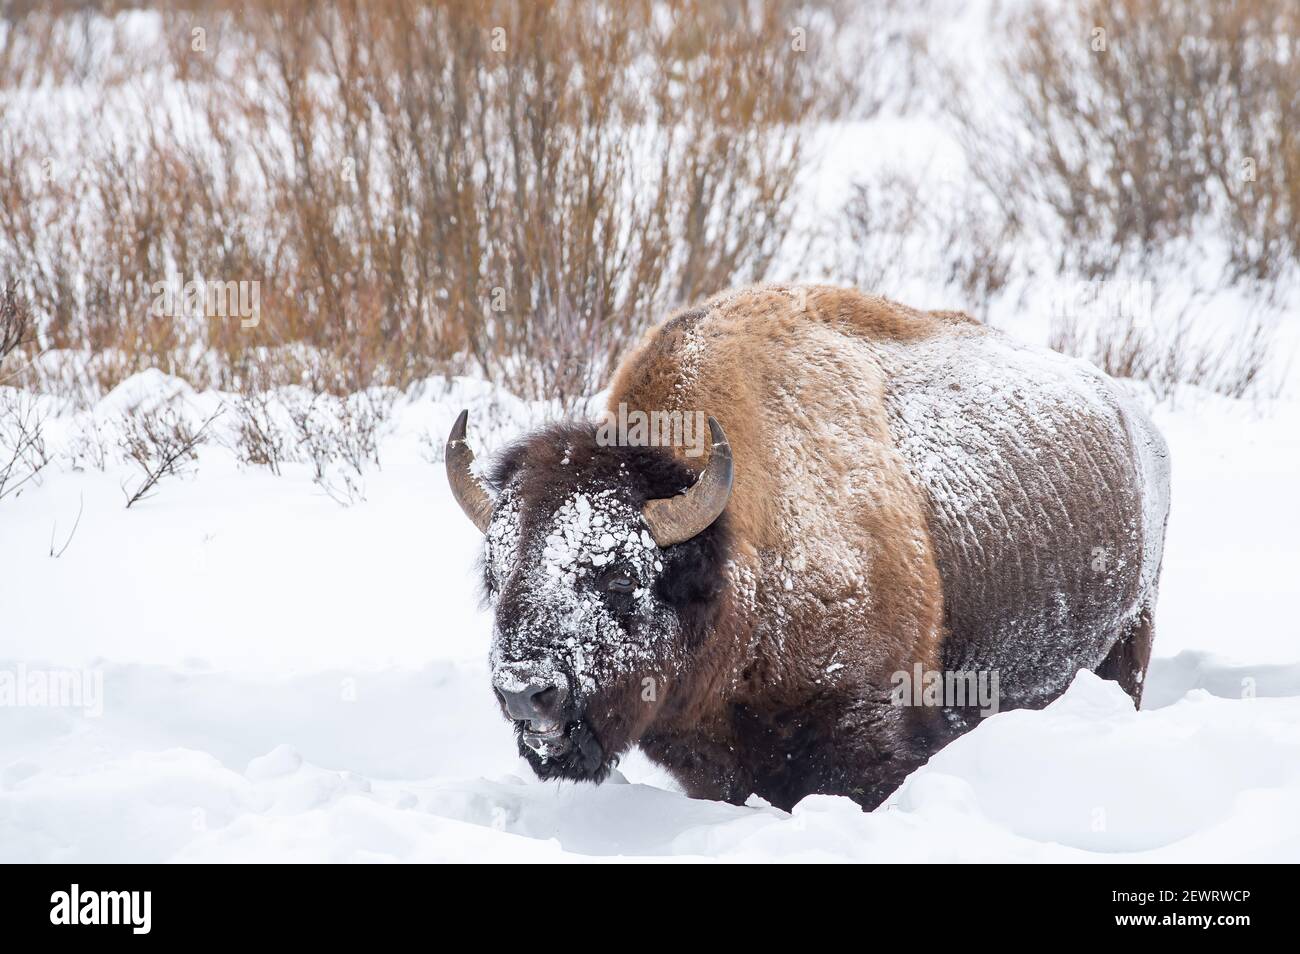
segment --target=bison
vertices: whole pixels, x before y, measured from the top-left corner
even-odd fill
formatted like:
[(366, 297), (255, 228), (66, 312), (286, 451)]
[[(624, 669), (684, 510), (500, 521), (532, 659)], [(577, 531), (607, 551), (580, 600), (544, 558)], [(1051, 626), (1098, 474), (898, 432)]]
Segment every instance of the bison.
[(496, 617), (489, 663), (501, 710), (514, 724), (520, 752), (539, 777), (599, 781), (633, 744), (671, 772), (691, 796), (742, 803), (753, 793), (786, 810), (811, 793), (844, 795), (873, 808), (938, 748), (988, 714), (970, 699), (898, 690), (914, 674), (992, 674), (1001, 708), (1041, 707), (1059, 695), (1081, 668), (1115, 680), (1139, 703), (1153, 637), (1153, 616), (1168, 506), (1168, 449), (1150, 420), (1123, 389), (1087, 363), (1017, 342), (957, 312), (921, 311), (852, 290), (819, 286), (763, 286), (725, 294), (681, 311), (653, 329), (617, 366), (608, 407), (705, 415), (709, 453), (610, 438), (596, 422), (551, 425), (511, 446), (482, 478), (473, 471), (463, 411), (446, 444), (446, 467), (455, 498), (486, 538), (482, 579)]

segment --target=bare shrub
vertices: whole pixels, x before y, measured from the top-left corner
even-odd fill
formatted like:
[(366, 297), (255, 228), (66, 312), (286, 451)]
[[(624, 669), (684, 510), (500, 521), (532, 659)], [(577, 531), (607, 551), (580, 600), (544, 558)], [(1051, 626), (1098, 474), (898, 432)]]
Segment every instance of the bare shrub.
[[(17, 282), (12, 280), (9, 284), (0, 284), (0, 373), (4, 370), (5, 358), (34, 339), (35, 329), (27, 302), (19, 293)], [(6, 380), (0, 376), (0, 382)]]
[(16, 389), (0, 387), (0, 500), (10, 496), (17, 497), (30, 482), (40, 483), (40, 474), (50, 461), (43, 430), (44, 418), (37, 401), (32, 395)]
[(1122, 267), (1152, 268), (1164, 261), (1183, 265), (1199, 225), (1227, 239), (1224, 281), (1256, 283), (1271, 293), (1295, 263), (1300, 247), (1300, 140), (1293, 119), (1300, 96), (1300, 7), (1290, 0), (1085, 0), (1076, 4), (1039, 6), (1007, 17), (1003, 28), (1014, 38), (1002, 63), (1008, 97), (994, 111), (968, 94), (949, 99), (976, 178), (996, 200), (1006, 220), (1046, 239), (1059, 252), (1058, 267), (1092, 278), (1113, 275)]
[(153, 495), (159, 482), (165, 477), (183, 475), (197, 459), (197, 449), (207, 442), (209, 428), (224, 411), (220, 407), (196, 426), (192, 425), (187, 416), (172, 404), (152, 409), (134, 408), (123, 417), (118, 446), (127, 460), (134, 462), (142, 472), (142, 478), (133, 490), (123, 485), (127, 508)]
[(319, 483), (324, 479), (326, 471), (334, 458), (333, 450), (334, 444), (332, 426), (319, 409), (321, 395), (297, 395), (286, 399), (287, 408), (293, 427), (297, 448), (312, 468), (313, 479)]
[(108, 437), (92, 414), (80, 427), (69, 441), (67, 453), (74, 470), (83, 470), (90, 466), (102, 472), (106, 470), (108, 459)]
[(235, 402), (234, 409), (236, 416), (234, 444), (233, 448), (238, 459), (245, 464), (267, 467), (273, 474), (280, 476), (282, 463), (294, 458), (289, 436), (281, 426), (277, 405), (269, 392), (263, 389), (253, 389), (240, 393)]
[(1013, 265), (1013, 246), (1006, 227), (979, 205), (979, 195), (930, 182), (924, 174), (894, 171), (856, 182), (837, 220), (835, 271), (860, 287), (888, 295), (901, 295), (910, 284), (950, 289), (962, 307), (980, 314), (1007, 284)]
[(1261, 394), (1267, 397), (1276, 397), (1281, 387), (1281, 375), (1271, 385), (1264, 377), (1265, 371), (1273, 366), (1272, 358), (1275, 352), (1276, 326), (1257, 320), (1246, 332), (1221, 345), (1210, 366), (1214, 368), (1213, 376), (1205, 375), (1213, 382), (1207, 386), (1232, 398), (1244, 398)]
[(382, 468), (378, 452), (379, 437), (390, 415), (393, 399), (389, 392), (379, 396), (368, 390), (347, 396), (339, 401), (338, 414), (337, 444), (340, 457), (360, 475), (368, 460), (377, 468)]
[[(615, 356), (646, 323), (681, 301), (763, 276), (787, 237), (806, 124), (841, 113), (857, 85), (836, 42), (837, 4), (680, 0), (659, 4), (600, 4), (584, 0), (465, 3), (458, 0), (286, 0), (245, 5), (218, 1), (187, 17), (166, 17), (157, 47), (114, 24), (90, 44), (110, 43), (113, 83), (87, 84), (86, 122), (99, 110), (131, 115), (129, 136), (102, 122), (69, 162), (42, 126), (0, 110), (0, 267), (33, 261), (33, 303), (55, 346), (109, 356), (95, 367), (99, 390), (152, 366), (204, 386), (232, 387), (242, 355), (265, 361), (296, 344), (331, 353), (344, 370), (332, 393), (350, 393), (378, 383), (401, 387), (433, 373), (477, 371), (528, 396), (572, 401), (595, 388)], [(158, 316), (151, 312), (153, 284), (172, 276), (261, 282), (262, 321), (256, 328), (209, 316)], [(34, 13), (13, 28), (25, 51), (71, 40), (50, 14)], [(156, 96), (160, 58), (177, 78), (176, 97)], [(208, 26), (206, 56), (191, 50), (191, 24)], [(37, 84), (48, 77), (4, 73), (0, 84)], [(791, 47), (793, 24), (806, 32), (800, 51)]]
[(1262, 317), (1254, 319), (1237, 335), (1198, 336), (1185, 313), (1167, 327), (1158, 326), (1129, 314), (1112, 315), (1099, 320), (1072, 313), (1054, 316), (1049, 329), (1048, 347), (1089, 361), (1113, 377), (1144, 382), (1158, 402), (1175, 398), (1179, 385), (1193, 385), (1233, 398), (1272, 397), (1266, 374), (1273, 349), (1276, 325)]
[(445, 449), (446, 435), (426, 430), (420, 434), (419, 441), (421, 458), (427, 463), (435, 465), (442, 465), (445, 461)]
[(366, 501), (366, 488), (363, 478), (345, 470), (337, 470), (332, 472), (327, 472), (326, 476), (316, 482), (323, 492), (342, 507), (347, 507)]
[(909, 276), (902, 272), (913, 259), (908, 253), (909, 242), (924, 236), (928, 220), (927, 210), (919, 191), (903, 181), (903, 177), (895, 173), (856, 182), (842, 211), (840, 224), (842, 237), (838, 270), (859, 287), (885, 294), (897, 294), (897, 289)]
[(295, 395), (286, 395), (286, 406), (293, 429), (298, 452), (312, 467), (313, 480), (336, 502), (347, 506), (365, 499), (364, 475), (369, 466), (381, 467), (378, 450), (380, 436), (391, 411), (393, 394), (364, 391), (343, 397), (299, 392)]
[(1151, 329), (1142, 327), (1131, 317), (1118, 317), (1102, 322), (1084, 321), (1074, 314), (1054, 318), (1049, 329), (1048, 346), (1062, 353), (1088, 360), (1112, 377), (1137, 380), (1148, 380), (1167, 367), (1169, 351), (1158, 346), (1157, 337)]

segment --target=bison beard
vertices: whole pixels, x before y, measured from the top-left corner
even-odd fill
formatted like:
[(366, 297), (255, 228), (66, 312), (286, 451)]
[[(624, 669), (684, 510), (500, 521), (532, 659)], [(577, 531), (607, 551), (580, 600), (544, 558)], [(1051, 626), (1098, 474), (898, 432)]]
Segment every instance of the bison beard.
[(1081, 667), (1119, 681), (1138, 703), (1153, 638), (1152, 620), (1168, 506), (1168, 454), (1158, 433), (1126, 392), (1090, 366), (1013, 342), (957, 313), (924, 312), (842, 288), (772, 286), (721, 295), (658, 326), (622, 362), (610, 387), (609, 407), (711, 415), (712, 450), (704, 461), (686, 459), (679, 448), (603, 446), (595, 424), (555, 425), (507, 450), (486, 481), (473, 476), (463, 413), (447, 442), (447, 473), (457, 501), (485, 535), (484, 597), (494, 608), (492, 682), (522, 754), (539, 777), (600, 782), (633, 744), (673, 773), (690, 795), (742, 803), (753, 793), (786, 810), (810, 793), (843, 795), (874, 808), (935, 751), (986, 714), (952, 700), (899, 705), (889, 689), (898, 672), (997, 673), (1000, 709), (1043, 706), (1059, 695)]
[(516, 722), (514, 726), (519, 753), (530, 765), (538, 778), (545, 780), (560, 779), (598, 783), (604, 781), (613, 767), (617, 764), (617, 756), (606, 759), (605, 753), (594, 733), (586, 724), (579, 722), (568, 724), (564, 733), (569, 745), (568, 750), (561, 756), (542, 757), (523, 741), (523, 723)]

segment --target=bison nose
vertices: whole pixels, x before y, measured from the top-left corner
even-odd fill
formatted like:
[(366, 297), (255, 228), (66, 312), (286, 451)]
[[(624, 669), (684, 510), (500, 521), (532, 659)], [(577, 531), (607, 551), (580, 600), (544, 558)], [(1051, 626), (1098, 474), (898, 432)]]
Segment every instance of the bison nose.
[(521, 688), (517, 685), (497, 685), (497, 691), (507, 712), (512, 719), (545, 726), (562, 724), (564, 708), (568, 698), (567, 689), (547, 681), (530, 681)]

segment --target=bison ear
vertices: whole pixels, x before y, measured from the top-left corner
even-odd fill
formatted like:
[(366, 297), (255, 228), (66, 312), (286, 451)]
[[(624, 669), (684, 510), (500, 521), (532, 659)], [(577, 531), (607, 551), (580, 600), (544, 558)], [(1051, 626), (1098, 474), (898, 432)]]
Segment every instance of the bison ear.
[(655, 542), (662, 548), (691, 539), (712, 524), (726, 507), (731, 493), (733, 477), (733, 463), (731, 450), (721, 426), (712, 416), (708, 420), (712, 443), (711, 455), (708, 463), (693, 486), (685, 492), (674, 497), (648, 500), (643, 509), (643, 517)]
[(454, 424), (445, 448), (445, 464), (449, 483), (454, 496), (460, 507), (481, 532), (486, 533), (494, 506), (494, 497), (472, 472), (471, 466), (475, 456), (465, 440), (466, 436), (468, 409), (461, 412)]

